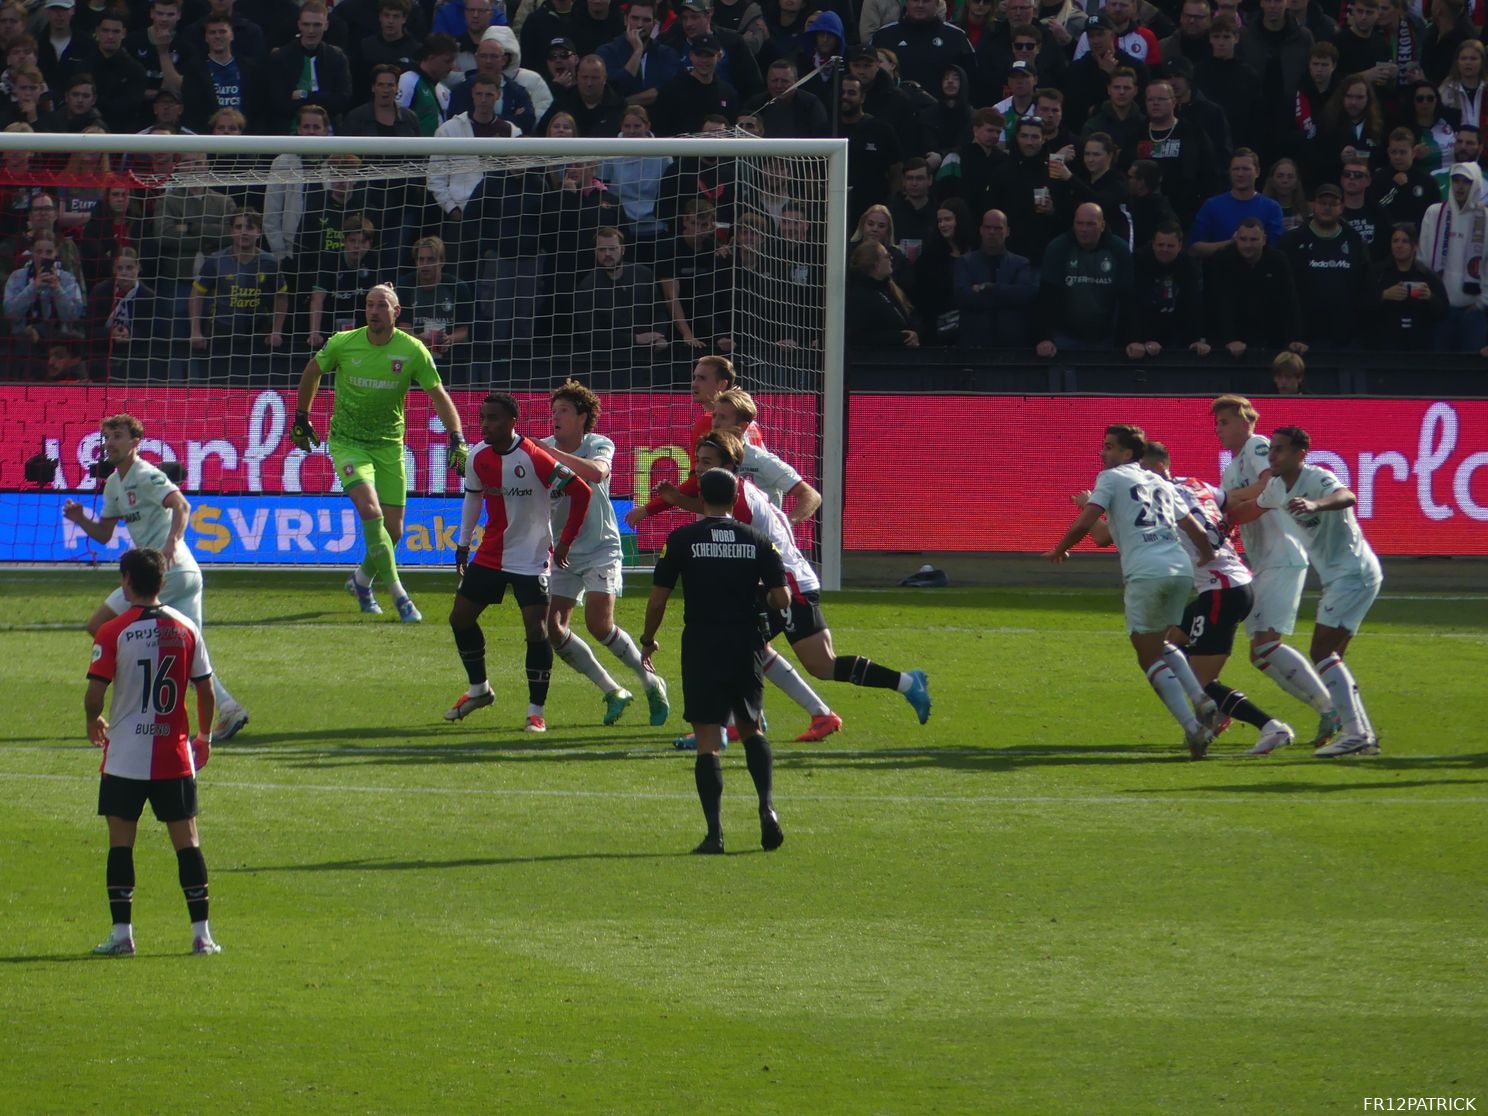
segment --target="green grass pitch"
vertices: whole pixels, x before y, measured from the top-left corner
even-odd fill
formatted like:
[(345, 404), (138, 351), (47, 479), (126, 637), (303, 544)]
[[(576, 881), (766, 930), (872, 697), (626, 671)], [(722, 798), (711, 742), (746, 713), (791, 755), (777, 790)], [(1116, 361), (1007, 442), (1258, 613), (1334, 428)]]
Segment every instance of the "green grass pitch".
[[(673, 751), (681, 704), (664, 730), (645, 727), (642, 700), (616, 729), (602, 729), (599, 693), (557, 663), (546, 737), (524, 736), (521, 630), (511, 601), (485, 616), (497, 704), (453, 726), (440, 716), (465, 683), (444, 619), (453, 574), (412, 574), (409, 584), (428, 619), (420, 628), (359, 616), (335, 573), (209, 573), (206, 612), (213, 659), (253, 721), (203, 772), (201, 822), (220, 957), (189, 957), (189, 930), (167, 838), (148, 813), (140, 831), (135, 959), (86, 957), (107, 931), (103, 822), (94, 816), (97, 754), (85, 744), (81, 703), (89, 642), (77, 627), (114, 584), (112, 573), (0, 572), (4, 663), (0, 670), (0, 1014), (0, 1112), (1291, 1113), (1363, 1111), (1366, 1096), (1469, 1096), (1488, 1111), (1488, 825), (1488, 612), (1485, 597), (1386, 596), (1349, 655), (1384, 743), (1382, 757), (1320, 762), (1298, 747), (1261, 760), (1241, 757), (1256, 733), (1237, 725), (1197, 764), (1140, 674), (1122, 632), (1118, 588), (842, 592), (825, 602), (839, 651), (929, 673), (936, 707), (925, 728), (897, 694), (820, 684), (847, 728), (822, 744), (793, 745), (806, 716), (769, 690), (784, 849), (760, 853), (753, 792), (738, 746), (725, 753), (727, 858), (687, 856), (703, 830), (688, 756)], [(1316, 721), (1242, 660), (1227, 678), (1306, 734)], [(675, 679), (679, 601), (658, 662)], [(637, 633), (645, 589), (633, 585), (620, 620)]]

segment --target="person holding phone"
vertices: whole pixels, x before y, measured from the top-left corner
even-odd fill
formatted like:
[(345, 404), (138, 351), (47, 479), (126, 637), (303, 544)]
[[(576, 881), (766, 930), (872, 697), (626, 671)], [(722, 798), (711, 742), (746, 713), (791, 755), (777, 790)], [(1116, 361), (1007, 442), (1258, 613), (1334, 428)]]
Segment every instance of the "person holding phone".
[(4, 311), (19, 353), (44, 363), (50, 343), (73, 336), (73, 329), (82, 317), (85, 303), (84, 295), (76, 277), (57, 263), (57, 239), (51, 234), (43, 233), (35, 236), (31, 243), (29, 262), (12, 272), (4, 285)]
[(1368, 318), (1372, 325), (1374, 347), (1387, 350), (1430, 351), (1434, 349), (1437, 325), (1446, 317), (1449, 303), (1441, 278), (1422, 264), (1418, 257), (1418, 239), (1415, 227), (1408, 223), (1397, 223), (1389, 234), (1389, 258), (1373, 267), (1369, 277), (1370, 307)]

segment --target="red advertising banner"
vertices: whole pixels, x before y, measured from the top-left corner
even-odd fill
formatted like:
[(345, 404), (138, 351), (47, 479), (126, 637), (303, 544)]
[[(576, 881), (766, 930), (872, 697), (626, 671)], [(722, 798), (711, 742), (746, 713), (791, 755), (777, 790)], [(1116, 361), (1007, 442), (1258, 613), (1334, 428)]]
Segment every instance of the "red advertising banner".
[[(854, 397), (850, 405), (844, 523), (846, 550), (1042, 552), (1051, 546), (1076, 514), (1069, 495), (1090, 487), (1101, 467), (1098, 455), (1105, 425), (1135, 423), (1170, 449), (1174, 472), (1217, 482), (1227, 458), (1214, 436), (1208, 398), (1039, 396), (1035, 397), (874, 395)], [(1282, 425), (1300, 425), (1312, 435), (1311, 462), (1332, 469), (1358, 495), (1357, 515), (1374, 550), (1385, 555), (1488, 555), (1488, 400), (1322, 399), (1303, 397), (1257, 398), (1262, 434)]]

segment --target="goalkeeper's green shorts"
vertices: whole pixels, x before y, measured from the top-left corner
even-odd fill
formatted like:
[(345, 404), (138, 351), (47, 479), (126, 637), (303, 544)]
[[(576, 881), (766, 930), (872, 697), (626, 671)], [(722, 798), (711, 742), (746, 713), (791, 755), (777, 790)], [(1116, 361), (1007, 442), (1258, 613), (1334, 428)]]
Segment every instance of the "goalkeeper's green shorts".
[(343, 491), (360, 484), (372, 484), (381, 504), (403, 506), (407, 500), (407, 483), (403, 447), (394, 445), (372, 448), (332, 439), (327, 443)]

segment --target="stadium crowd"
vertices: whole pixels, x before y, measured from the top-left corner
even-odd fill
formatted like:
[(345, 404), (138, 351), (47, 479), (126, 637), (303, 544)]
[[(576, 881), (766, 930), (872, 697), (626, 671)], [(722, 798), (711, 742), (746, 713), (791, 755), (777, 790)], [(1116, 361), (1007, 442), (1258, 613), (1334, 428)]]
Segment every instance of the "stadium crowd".
[[(45, 0), (0, 7), (0, 125), (10, 132), (508, 137), (639, 137), (737, 129), (766, 137), (843, 136), (849, 140), (848, 341), (857, 350), (948, 346), (1149, 358), (1177, 350), (1198, 356), (1360, 348), (1488, 354), (1481, 271), (1488, 235), (1482, 156), (1483, 8), (1454, 0), (1265, 0), (1113, 0), (1088, 12), (1071, 0), (860, 0), (523, 0), (509, 11), (496, 0), (127, 0)], [(273, 184), (158, 187), (161, 172), (210, 170), (206, 157), (49, 156), (14, 149), (0, 163), (0, 249), (10, 374), (66, 380), (167, 363), (173, 377), (291, 367), (352, 318), (373, 283), (392, 279), (405, 294), (405, 324), (456, 369), (487, 347), (583, 335), (610, 367), (713, 350), (810, 368), (819, 345), (824, 213), (781, 161), (632, 158), (513, 170), (437, 155), (421, 179), (369, 177), (357, 156), (277, 156)]]

